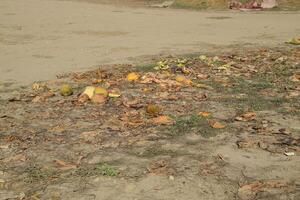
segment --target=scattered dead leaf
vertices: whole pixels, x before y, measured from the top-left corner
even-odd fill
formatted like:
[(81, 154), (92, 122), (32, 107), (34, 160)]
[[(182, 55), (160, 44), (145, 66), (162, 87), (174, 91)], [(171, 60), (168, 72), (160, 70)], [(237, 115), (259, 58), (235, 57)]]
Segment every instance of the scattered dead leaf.
[(299, 82), (300, 80), (300, 74), (295, 74), (291, 76), (290, 79), (292, 82)]
[(123, 101), (123, 105), (129, 108), (133, 108), (138, 109), (143, 107), (145, 105), (138, 99), (134, 99), (136, 100), (126, 101), (128, 100)]
[(242, 115), (235, 118), (235, 120), (240, 121), (241, 121), (245, 122), (254, 120), (256, 117), (256, 113), (254, 112), (250, 112), (246, 113)]
[(197, 94), (192, 97), (194, 100), (198, 101), (202, 101), (207, 100), (208, 96), (206, 93), (200, 93), (202, 94)]
[(64, 170), (76, 169), (77, 167), (77, 166), (72, 164), (66, 163), (66, 162), (62, 160), (57, 159), (53, 161), (55, 162), (55, 163), (59, 169)]
[(198, 115), (204, 117), (210, 117), (212, 114), (210, 112), (202, 111), (203, 112), (199, 112)]
[(84, 94), (81, 94), (78, 98), (78, 102), (81, 103), (85, 103), (89, 101), (89, 96), (88, 95), (83, 93)]
[(254, 199), (257, 193), (264, 190), (269, 189), (277, 189), (287, 187), (287, 184), (283, 182), (277, 181), (256, 181), (249, 184), (246, 184), (242, 186), (238, 189), (238, 195), (240, 199), (245, 200), (249, 200)]
[(192, 85), (193, 83), (191, 80), (183, 76), (177, 76), (175, 79), (176, 81), (182, 84), (188, 85)]
[(132, 82), (137, 81), (140, 77), (140, 75), (134, 72), (132, 72), (128, 74), (127, 77), (127, 81)]
[(210, 126), (213, 128), (218, 129), (222, 129), (226, 127), (227, 126), (217, 121), (212, 120), (210, 121), (209, 122)]
[(99, 133), (95, 131), (86, 131), (88, 132), (84, 132), (80, 134), (80, 138), (87, 142), (91, 142), (95, 140), (95, 138)]
[(26, 161), (26, 156), (22, 154), (19, 154), (9, 157), (3, 159), (2, 162), (6, 163), (19, 161), (23, 162)]
[(258, 143), (258, 141), (250, 139), (247, 139), (243, 140), (237, 141), (237, 144), (239, 148), (250, 148), (257, 147)]
[(165, 125), (169, 125), (173, 123), (173, 119), (167, 116), (159, 116), (157, 117), (152, 119), (152, 120), (154, 124)]
[(205, 84), (197, 83), (199, 84), (195, 84), (195, 87), (205, 89), (210, 90), (214, 89), (212, 87)]
[(156, 161), (152, 163), (148, 169), (149, 173), (155, 175), (169, 175), (169, 165), (167, 161), (163, 160), (158, 160), (160, 161)]

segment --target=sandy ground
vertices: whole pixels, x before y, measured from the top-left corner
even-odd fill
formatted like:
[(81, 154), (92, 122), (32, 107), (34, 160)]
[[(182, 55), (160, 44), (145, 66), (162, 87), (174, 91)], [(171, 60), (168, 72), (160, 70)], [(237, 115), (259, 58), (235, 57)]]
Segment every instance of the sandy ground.
[[(168, 64), (171, 70), (154, 70), (153, 65), (130, 67), (113, 65), (109, 70), (98, 70), (76, 73), (62, 79), (20, 89), (10, 99), (4, 99), (0, 90), (0, 200), (199, 200), (300, 200), (299, 168), (300, 164), (300, 90), (299, 86), (300, 78), (300, 49), (293, 46), (289, 49), (271, 49), (215, 54), (199, 60), (199, 56), (187, 57), (184, 66), (178, 66), (178, 57), (169, 57)], [(105, 87), (111, 92), (118, 92), (122, 95), (117, 98), (107, 98), (103, 97), (104, 101), (92, 102), (80, 95), (86, 86), (92, 84)], [(62, 83), (67, 83), (74, 88), (74, 95), (62, 96), (58, 93)], [(141, 75), (141, 79), (131, 82), (124, 78), (130, 71), (135, 71)], [(161, 113), (152, 113), (147, 110), (149, 104), (161, 107)], [(93, 80), (103, 80), (97, 83)]]
[(150, 9), (140, 8), (128, 8), (82, 2), (47, 0), (0, 0), (0, 82), (15, 82), (23, 84), (27, 84), (34, 81), (51, 79), (60, 73), (77, 70), (85, 70), (104, 63), (119, 63), (132, 60), (140, 56), (161, 54), (198, 52), (224, 48), (229, 45), (244, 44), (271, 46), (281, 45), (284, 41), (300, 33), (300, 12), (275, 13), (271, 12), (260, 13), (224, 12), (195, 12), (180, 10)]
[[(89, 3), (82, 1), (35, 0), (0, 0), (0, 200), (81, 200), (176, 200), (188, 199), (219, 200), (300, 200), (299, 163), (300, 142), (299, 87), (300, 75), (299, 68), (300, 48), (283, 44), (288, 38), (300, 35), (300, 12), (261, 12), (253, 13), (231, 12), (200, 12), (180, 10), (135, 8)], [(140, 62), (159, 54), (187, 54), (193, 52), (210, 52), (205, 59), (200, 53), (181, 61), (176, 57), (169, 57), (170, 71), (155, 71), (152, 65), (138, 65), (128, 69), (125, 65), (107, 65), (104, 71), (96, 70), (34, 85), (28, 85), (13, 92), (6, 88), (10, 83), (27, 84), (37, 81), (53, 79), (57, 74), (74, 71), (84, 71), (106, 63)], [(120, 91), (120, 98), (106, 98), (102, 105), (87, 101), (82, 102), (77, 98), (86, 86), (92, 84), (104, 87), (111, 92)], [(163, 107), (161, 115), (172, 117), (172, 123), (159, 125), (155, 121), (156, 117), (148, 114), (145, 109), (151, 102)], [(62, 83), (69, 83), (74, 89), (74, 95), (63, 97), (58, 93)], [(136, 71), (143, 77), (134, 84), (123, 79), (130, 71)], [(245, 48), (258, 46), (266, 48), (253, 51)], [(226, 126), (222, 128), (213, 127), (216, 121)], [(209, 112), (208, 118), (200, 115), (200, 111)], [(219, 53), (238, 48), (238, 52)], [(183, 62), (186, 67), (179, 67), (178, 62)], [(178, 80), (177, 76), (191, 79)]]

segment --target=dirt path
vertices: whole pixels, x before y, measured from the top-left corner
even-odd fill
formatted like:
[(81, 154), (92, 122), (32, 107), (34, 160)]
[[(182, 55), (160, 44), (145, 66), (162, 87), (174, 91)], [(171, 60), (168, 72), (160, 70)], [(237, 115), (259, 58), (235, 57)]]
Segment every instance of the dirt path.
[(248, 43), (250, 44), (272, 46), (280, 44), (288, 38), (296, 36), (300, 31), (300, 13), (275, 13), (271, 12), (263, 13), (217, 12), (195, 12), (180, 10), (170, 10), (116, 7), (82, 2), (36, 0), (0, 0), (0, 82), (7, 82), (11, 81), (26, 84), (38, 80), (53, 79), (56, 74), (76, 70), (84, 70), (103, 63), (120, 63), (141, 56), (162, 53), (184, 53), (214, 49), (218, 45), (222, 46)]

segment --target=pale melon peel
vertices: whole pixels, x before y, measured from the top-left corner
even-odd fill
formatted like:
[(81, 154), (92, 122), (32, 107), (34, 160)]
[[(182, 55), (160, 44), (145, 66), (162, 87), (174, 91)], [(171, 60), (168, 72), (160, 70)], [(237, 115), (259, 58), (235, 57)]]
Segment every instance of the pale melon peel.
[(104, 88), (100, 87), (96, 87), (94, 91), (94, 94), (103, 95), (105, 97), (109, 96), (108, 95), (108, 91)]
[(83, 94), (85, 94), (90, 98), (88, 99), (92, 99), (93, 95), (94, 95), (95, 87), (91, 86), (87, 86), (84, 91)]

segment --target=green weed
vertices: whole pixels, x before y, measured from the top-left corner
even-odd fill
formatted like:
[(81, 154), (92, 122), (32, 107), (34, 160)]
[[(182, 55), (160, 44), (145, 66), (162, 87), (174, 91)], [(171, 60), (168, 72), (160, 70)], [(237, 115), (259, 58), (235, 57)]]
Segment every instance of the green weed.
[(115, 169), (111, 166), (107, 164), (97, 164), (93, 166), (88, 166), (82, 167), (76, 170), (75, 173), (75, 174), (83, 177), (94, 176), (100, 175), (104, 176), (108, 176), (113, 177), (118, 175), (118, 173), (116, 169)]
[(169, 134), (173, 136), (184, 135), (190, 133), (195, 133), (207, 138), (212, 137), (216, 135), (218, 131), (210, 126), (207, 119), (203, 117), (201, 117), (197, 115), (191, 115), (189, 116), (184, 116), (176, 118), (175, 119), (175, 124), (169, 127), (168, 132)]

